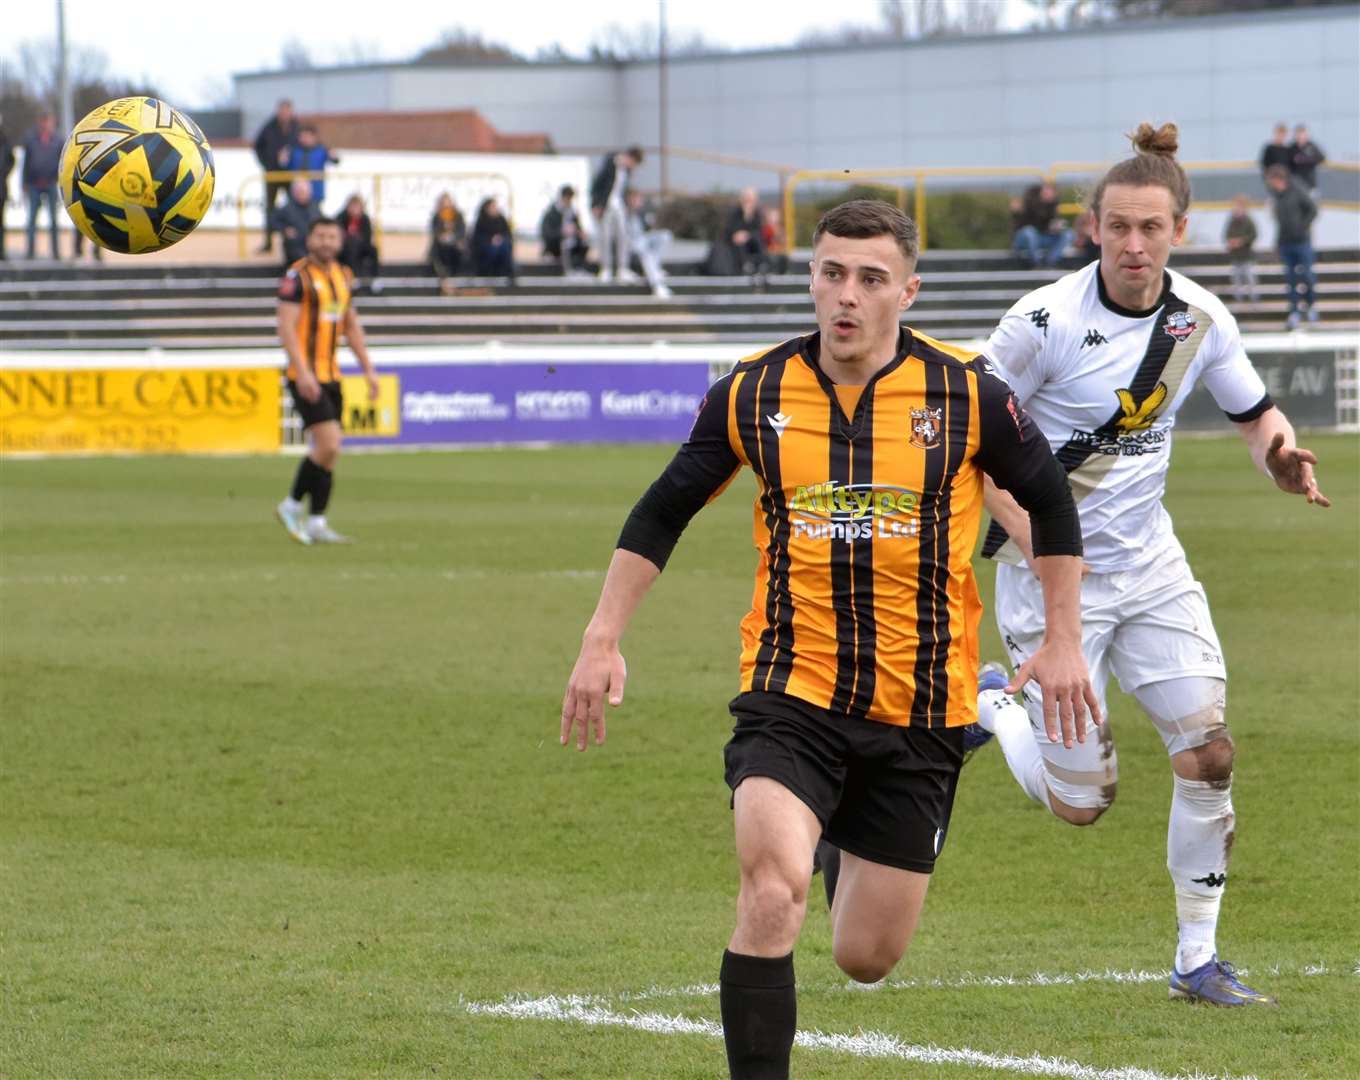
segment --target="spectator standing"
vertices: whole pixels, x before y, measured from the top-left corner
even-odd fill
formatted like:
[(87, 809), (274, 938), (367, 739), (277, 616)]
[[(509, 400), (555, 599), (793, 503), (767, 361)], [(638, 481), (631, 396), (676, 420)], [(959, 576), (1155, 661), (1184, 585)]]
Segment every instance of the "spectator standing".
[(312, 222), (321, 217), (320, 207), (312, 198), (312, 184), (304, 179), (295, 179), (290, 186), (288, 198), (275, 215), (275, 230), (282, 236), (284, 265), (289, 266), (307, 255), (307, 238)]
[[(337, 164), (339, 160), (320, 140), (316, 128), (308, 123), (299, 128), (296, 143), (292, 146), (288, 159), (287, 167), (290, 171), (323, 173), (327, 164)], [(323, 204), (325, 193), (325, 180), (321, 177), (309, 180), (311, 187), (312, 201), (319, 207)]]
[(3, 128), (3, 118), (0, 118), (0, 261), (6, 258), (5, 210), (8, 199), (8, 184), (15, 160), (13, 148)]
[(379, 276), (379, 255), (373, 239), (373, 228), (371, 220), (365, 210), (362, 198), (357, 193), (350, 196), (338, 220), (342, 236), (342, 246), (339, 258), (341, 264), (350, 268), (358, 282), (367, 281), (371, 292), (376, 293), (382, 291)]
[(1248, 211), (1248, 201), (1246, 195), (1240, 194), (1233, 199), (1233, 209), (1225, 226), (1224, 239), (1230, 262), (1233, 292), (1237, 303), (1256, 302), (1258, 297), (1254, 263), (1255, 259), (1253, 247), (1258, 235), (1256, 227)]
[(1016, 226), (1013, 242), (1013, 249), (1029, 267), (1057, 266), (1071, 238), (1071, 232), (1058, 214), (1059, 199), (1056, 187), (1051, 181), (1045, 180), (1026, 190), (1017, 212), (1013, 205), (1013, 222)]
[(553, 203), (549, 205), (540, 222), (540, 232), (544, 257), (559, 261), (564, 277), (578, 276), (583, 272), (588, 249), (588, 241), (584, 222), (575, 202), (575, 188), (570, 185), (563, 185)]
[(1271, 140), (1263, 146), (1260, 157), (1260, 165), (1263, 176), (1275, 165), (1281, 165), (1289, 168), (1292, 161), (1292, 149), (1287, 142), (1288, 136), (1288, 126), (1281, 121), (1274, 126)]
[(1290, 147), (1289, 170), (1308, 191), (1315, 201), (1318, 186), (1316, 173), (1318, 166), (1327, 160), (1325, 154), (1319, 145), (1312, 141), (1306, 125), (1298, 124), (1295, 128), (1293, 142)]
[[(291, 101), (284, 99), (278, 102), (275, 114), (259, 129), (254, 144), (254, 152), (262, 171), (267, 173), (286, 169), (293, 144), (298, 137), (298, 124)], [(264, 242), (259, 250), (261, 254), (271, 250), (274, 230), (275, 213), (279, 195), (283, 194), (287, 199), (288, 181), (266, 181), (264, 201)]]
[(449, 193), (445, 192), (438, 197), (429, 228), (430, 237), (429, 260), (431, 267), (439, 279), (441, 291), (447, 291), (449, 278), (458, 274), (462, 266), (466, 236), (466, 222)]
[(643, 151), (636, 145), (625, 150), (606, 156), (592, 181), (590, 196), (592, 213), (600, 223), (598, 246), (600, 254), (600, 280), (607, 283), (617, 274), (620, 281), (633, 281), (635, 276), (629, 268), (629, 246), (627, 216), (627, 196), (633, 172), (643, 161)]
[(1317, 208), (1312, 198), (1297, 180), (1291, 177), (1285, 166), (1276, 164), (1266, 173), (1266, 182), (1271, 192), (1277, 227), (1277, 246), (1283, 265), (1289, 304), (1286, 328), (1295, 330), (1304, 316), (1310, 322), (1316, 322), (1319, 316), (1314, 307), (1315, 295), (1314, 253), (1311, 241), (1311, 225), (1317, 214)]
[(506, 276), (511, 285), (515, 284), (516, 272), (513, 253), (513, 235), (509, 222), (503, 214), (495, 197), (488, 197), (482, 201), (474, 224), (472, 240), (472, 253), (477, 275), (485, 277)]
[(21, 178), (28, 206), (26, 254), (28, 258), (33, 259), (36, 253), (36, 234), (39, 211), (45, 204), (48, 210), (50, 251), (52, 259), (59, 259), (57, 212), (58, 199), (57, 186), (61, 144), (55, 133), (55, 118), (49, 112), (40, 115), (35, 126), (23, 143), (24, 155)]
[(645, 277), (654, 295), (660, 298), (669, 298), (673, 294), (665, 282), (665, 273), (662, 263), (664, 255), (673, 240), (670, 230), (654, 229), (654, 216), (640, 192), (630, 191), (628, 198), (628, 222), (631, 251), (637, 256)]

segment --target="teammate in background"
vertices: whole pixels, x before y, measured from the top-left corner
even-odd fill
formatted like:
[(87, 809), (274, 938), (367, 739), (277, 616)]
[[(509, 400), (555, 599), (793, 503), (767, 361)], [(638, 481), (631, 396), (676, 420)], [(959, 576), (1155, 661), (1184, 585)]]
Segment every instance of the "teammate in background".
[(1029, 511), (1048, 612), (1047, 637), (1016, 678), (1041, 682), (1049, 738), (1084, 739), (1087, 702), (1098, 719), (1079, 644), (1080, 539), (1071, 495), (1040, 433), (976, 355), (917, 334), (898, 323), (918, 292), (916, 226), (885, 203), (855, 200), (828, 211), (813, 234), (812, 288), (819, 330), (748, 358), (711, 387), (686, 442), (626, 521), (564, 697), (559, 739), (584, 751), (591, 728), (597, 745), (605, 738), (604, 702), (621, 705), (626, 671), (618, 645), (633, 612), (663, 568), (688, 521), (747, 465), (759, 481), (753, 534), (760, 559), (752, 608), (742, 621), (741, 692), (729, 706), (737, 722), (725, 752), (740, 873), (736, 926), (721, 964), (720, 1001), (732, 1077), (787, 1077), (796, 1018), (793, 948), (804, 918), (814, 847), (823, 833), (845, 853), (832, 914), (835, 962), (859, 982), (875, 982), (893, 969), (912, 937), (936, 857), (943, 847), (962, 753), (962, 731), (976, 717), (976, 626), (980, 613), (969, 560), (981, 518), (984, 470)]
[[(1221, 1005), (1274, 1004), (1273, 999), (1242, 984), (1216, 953), (1216, 929), (1234, 835), (1232, 788), (1234, 749), (1225, 720), (1226, 671), (1202, 586), (1195, 580), (1162, 502), (1176, 411), (1200, 379), (1247, 442), (1252, 460), (1281, 489), (1328, 507), (1313, 477), (1314, 455), (1296, 446), (1292, 426), (1270, 398), (1244, 351), (1235, 321), (1220, 300), (1165, 264), (1186, 233), (1190, 183), (1175, 158), (1178, 129), (1141, 124), (1133, 139), (1138, 154), (1112, 167), (1096, 188), (1091, 206), (1093, 235), (1101, 246), (1101, 260), (1032, 292), (1015, 304), (996, 329), (984, 350), (1057, 451), (1079, 508), (1088, 572), (1081, 585), (1083, 649), (1101, 701), (1111, 673), (1149, 715), (1166, 745), (1174, 775), (1166, 858), (1174, 886), (1179, 933), (1169, 995)], [(1069, 824), (1092, 825), (1116, 797), (1117, 762), (1111, 728), (1083, 744), (1062, 747), (1042, 740), (1039, 697), (1027, 686), (1022, 708), (998, 688), (979, 695), (979, 724), (996, 735), (1011, 771), (1026, 793)], [(1030, 525), (1012, 497), (988, 484), (987, 505), (994, 518), (983, 553), (998, 559), (995, 610), (1002, 637), (1016, 665), (1026, 664), (1042, 640), (1042, 597), (1033, 567)]]
[[(300, 463), (290, 493), (276, 508), (276, 515), (291, 537), (303, 544), (348, 542), (348, 538), (332, 530), (325, 519), (342, 438), (343, 395), (337, 353), (338, 338), (342, 332), (364, 371), (371, 401), (377, 399), (379, 388), (359, 320), (351, 299), (353, 273), (337, 261), (342, 245), (342, 229), (334, 219), (322, 217), (311, 223), (306, 239), (307, 255), (288, 268), (278, 289), (277, 322), (280, 340), (288, 357), (288, 389), (310, 439), (309, 451)], [(310, 514), (304, 518), (304, 500), (310, 500)]]

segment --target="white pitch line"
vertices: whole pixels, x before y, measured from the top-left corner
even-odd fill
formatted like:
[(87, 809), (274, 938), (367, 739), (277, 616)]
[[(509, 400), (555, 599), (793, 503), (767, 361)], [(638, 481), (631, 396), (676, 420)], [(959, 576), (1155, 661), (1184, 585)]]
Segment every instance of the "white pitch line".
[[(79, 587), (102, 586), (122, 586), (145, 583), (170, 583), (190, 585), (213, 585), (251, 581), (270, 583), (285, 580), (287, 575), (277, 569), (250, 571), (228, 571), (217, 573), (191, 572), (134, 575), (120, 574), (66, 574), (0, 575), (0, 586)], [(440, 570), (418, 571), (328, 569), (323, 567), (310, 567), (315, 576), (340, 581), (389, 581), (437, 578), (444, 580), (482, 580), (492, 576), (493, 571), (479, 568), (453, 568)], [(517, 577), (533, 579), (592, 580), (603, 578), (603, 571), (586, 569), (559, 569), (531, 571), (494, 570), (496, 577)]]
[[(1088, 970), (1055, 973), (1037, 972), (1026, 975), (993, 975), (966, 973), (953, 977), (887, 979), (883, 982), (866, 985), (845, 980), (821, 983), (799, 983), (800, 989), (812, 992), (863, 991), (883, 989), (959, 989), (1005, 987), (1047, 987), (1097, 983), (1120, 985), (1140, 985), (1168, 982), (1170, 970), (1106, 970), (1102, 971)], [(592, 997), (592, 1001), (621, 1003), (660, 999), (715, 996), (719, 989), (717, 982), (676, 987), (650, 987), (646, 989)], [(1264, 970), (1263, 974), (1307, 977), (1338, 974), (1323, 963), (1303, 965), (1294, 969), (1274, 965)], [(1251, 972), (1245, 967), (1238, 972), (1243, 978), (1250, 977)], [(1350, 974), (1360, 975), (1360, 961)]]
[[(909, 1044), (890, 1034), (866, 1030), (852, 1035), (813, 1031), (799, 1031), (794, 1040), (799, 1047), (864, 1057), (896, 1059), (931, 1065), (956, 1065), (1009, 1072), (1024, 1076), (1059, 1078), (1063, 1080), (1257, 1080), (1250, 1076), (1207, 1076), (1202, 1073), (1169, 1075), (1135, 1066), (1108, 1068), (1086, 1065), (1064, 1058), (995, 1054), (971, 1049)], [(633, 1011), (625, 1013), (612, 1011), (587, 997), (551, 995), (533, 999), (510, 999), (497, 1003), (466, 1002), (465, 1009), (474, 1015), (543, 1020), (625, 1028), (663, 1035), (692, 1034), (721, 1039), (723, 1027), (715, 1021)]]

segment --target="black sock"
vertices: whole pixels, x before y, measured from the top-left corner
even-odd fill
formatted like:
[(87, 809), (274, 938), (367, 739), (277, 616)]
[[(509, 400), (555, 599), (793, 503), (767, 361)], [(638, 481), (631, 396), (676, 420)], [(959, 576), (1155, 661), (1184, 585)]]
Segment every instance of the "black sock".
[(313, 491), (315, 473), (321, 468), (307, 456), (303, 456), (296, 473), (290, 495), (293, 500), (300, 502)]
[(768, 958), (737, 954), (730, 951), (724, 951), (720, 977), (720, 1003), (730, 1074), (733, 1080), (788, 1080), (790, 1055), (796, 1028), (796, 994), (792, 952), (782, 957)]
[(840, 850), (822, 839), (817, 845), (815, 857), (822, 874), (828, 908), (832, 907), (839, 874), (841, 859), (841, 854)]
[(315, 464), (316, 475), (311, 490), (311, 514), (319, 516), (325, 513), (333, 489), (333, 471)]

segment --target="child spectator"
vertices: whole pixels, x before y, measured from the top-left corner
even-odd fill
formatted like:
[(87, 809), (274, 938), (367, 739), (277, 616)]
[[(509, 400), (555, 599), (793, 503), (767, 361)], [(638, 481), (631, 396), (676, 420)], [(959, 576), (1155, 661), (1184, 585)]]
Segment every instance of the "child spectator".
[(547, 208), (540, 222), (540, 233), (545, 257), (559, 261), (564, 275), (568, 277), (580, 276), (584, 271), (588, 246), (584, 220), (574, 202), (575, 190), (571, 185), (563, 185), (559, 191), (557, 199)]
[(1225, 225), (1224, 238), (1230, 262), (1234, 297), (1239, 303), (1256, 302), (1258, 297), (1255, 271), (1253, 246), (1257, 238), (1257, 229), (1248, 211), (1248, 201), (1246, 195), (1240, 194), (1233, 199), (1233, 210)]
[(459, 273), (463, 261), (466, 238), (466, 222), (449, 193), (445, 192), (438, 197), (429, 225), (430, 243), (428, 260), (439, 280), (441, 291), (447, 292), (449, 288), (449, 279)]

